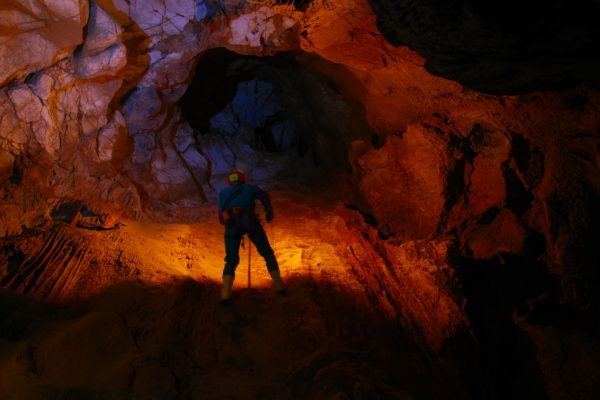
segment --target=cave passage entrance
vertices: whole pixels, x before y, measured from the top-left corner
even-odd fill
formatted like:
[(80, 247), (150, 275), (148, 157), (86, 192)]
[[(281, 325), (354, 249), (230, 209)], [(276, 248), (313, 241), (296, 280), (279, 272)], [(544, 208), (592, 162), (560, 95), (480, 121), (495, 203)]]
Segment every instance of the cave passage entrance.
[[(293, 57), (287, 54), (271, 57), (243, 56), (219, 47), (204, 53), (199, 62), (195, 76), (179, 104), (182, 110), (184, 118), (201, 134), (219, 134), (235, 137), (244, 124), (254, 129), (256, 134), (254, 145), (257, 149), (263, 149), (273, 152), (281, 151), (287, 147), (296, 147), (301, 155), (306, 151), (306, 142), (298, 138), (292, 140), (296, 133), (295, 120), (291, 106), (282, 96), (290, 93), (284, 93), (297, 79), (297, 70), (298, 66)], [(284, 128), (287, 128), (289, 136), (285, 142), (281, 136), (285, 136)]]
[[(344, 94), (344, 90), (331, 78), (314, 70), (315, 56), (308, 56), (303, 53), (280, 53), (276, 55), (263, 57), (241, 55), (222, 48), (205, 51), (199, 58), (194, 77), (179, 104), (184, 118), (191, 126), (200, 146), (210, 138), (218, 138), (234, 143), (240, 151), (233, 156), (242, 169), (250, 170), (250, 179), (284, 181), (290, 178), (303, 180), (308, 185), (324, 179), (329, 181), (349, 172), (348, 150), (351, 140), (371, 138), (371, 129), (366, 122), (364, 109), (361, 104)], [(327, 63), (319, 58), (315, 63)]]

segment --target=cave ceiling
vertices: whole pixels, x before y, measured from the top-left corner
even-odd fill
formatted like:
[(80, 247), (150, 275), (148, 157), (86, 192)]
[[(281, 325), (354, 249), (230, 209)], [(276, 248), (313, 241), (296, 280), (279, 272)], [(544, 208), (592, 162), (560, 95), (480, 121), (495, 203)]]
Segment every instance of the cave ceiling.
[(574, 2), (561, 0), (549, 2), (545, 1), (421, 0), (369, 0), (378, 15), (377, 25), (385, 38), (395, 45), (407, 46), (421, 54), (426, 60), (425, 67), (432, 73), (457, 81), (471, 88), (488, 93), (503, 94), (515, 94), (539, 90), (564, 88), (584, 82), (596, 85), (600, 83), (597, 72), (600, 67), (600, 59), (596, 50), (600, 37), (600, 28), (597, 21), (600, 10), (600, 2), (591, 0)]

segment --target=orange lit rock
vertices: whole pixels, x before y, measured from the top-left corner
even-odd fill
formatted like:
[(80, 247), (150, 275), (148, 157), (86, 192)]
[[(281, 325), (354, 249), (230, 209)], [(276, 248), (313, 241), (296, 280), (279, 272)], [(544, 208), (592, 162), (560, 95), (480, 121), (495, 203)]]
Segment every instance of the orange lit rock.
[(80, 52), (75, 55), (78, 73), (83, 77), (89, 78), (116, 72), (125, 66), (127, 62), (127, 51), (126, 46), (122, 43), (123, 29), (115, 20), (115, 19), (95, 2), (93, 0), (90, 4), (90, 18), (87, 25), (85, 42)]
[(120, 149), (118, 148), (119, 140), (125, 140), (119, 136), (127, 135), (126, 128), (126, 122), (121, 112), (116, 111), (112, 120), (99, 131), (97, 142), (97, 148), (96, 150), (100, 161), (110, 161), (114, 159), (116, 160), (123, 155), (116, 154)]
[(343, 221), (337, 221), (340, 226), (330, 225), (326, 230), (335, 229), (344, 239), (343, 253), (349, 266), (351, 273), (377, 305), (392, 319), (398, 319), (417, 336), (423, 337), (425, 345), (437, 352), (442, 352), (446, 343), (459, 337), (467, 341), (472, 334), (469, 321), (463, 309), (465, 301), (456, 277), (454, 267), (450, 265), (450, 255), (453, 245), (453, 241), (441, 239), (432, 241), (408, 241), (404, 243), (390, 240), (382, 241), (375, 230), (360, 220), (357, 215), (342, 211)]
[(14, 160), (15, 160), (14, 156), (6, 151), (0, 149), (0, 182), (6, 179), (12, 175), (13, 171)]
[(22, 145), (26, 144), (29, 139), (28, 131), (24, 125), (20, 123), (10, 98), (3, 90), (0, 94), (0, 137), (2, 141), (4, 149), (18, 152)]
[(8, 92), (8, 96), (15, 110), (16, 116), (22, 123), (29, 124), (38, 143), (44, 147), (48, 153), (52, 155), (56, 154), (59, 149), (59, 138), (56, 132), (52, 130), (52, 120), (47, 108), (44, 107), (41, 101), (28, 86), (23, 84), (14, 87)]
[(424, 124), (411, 125), (401, 138), (394, 136), (388, 136), (383, 147), (371, 150), (359, 159), (362, 175), (360, 186), (376, 217), (382, 223), (389, 224), (394, 232), (401, 238), (423, 239), (432, 237), (438, 229), (445, 203), (446, 178), (452, 160), (449, 156), (448, 134), (435, 127)]
[(83, 26), (87, 23), (88, 3), (77, 0), (56, 1), (48, 0), (36, 3), (13, 0), (7, 0), (0, 11), (0, 31), (4, 35), (3, 44), (0, 49), (0, 87), (15, 78), (20, 79), (24, 78), (27, 74), (50, 66), (62, 58), (68, 57), (73, 50), (83, 41)]
[[(364, 257), (368, 259), (370, 250), (353, 245), (351, 249), (361, 268), (355, 272), (363, 279), (393, 318), (401, 315), (407, 326), (412, 326), (418, 333), (423, 335), (429, 345), (438, 352), (445, 341), (454, 335), (468, 330), (468, 325), (464, 315), (457, 304), (458, 299), (449, 291), (442, 294), (440, 291), (441, 277), (450, 272), (446, 263), (447, 243), (409, 242), (401, 246), (384, 246), (386, 258), (369, 265), (360, 260)], [(450, 274), (445, 279), (451, 279)], [(404, 305), (398, 308), (399, 303)]]
[(342, 63), (357, 69), (368, 71), (384, 68), (387, 63), (387, 45), (375, 27), (375, 17), (366, 1), (350, 1), (343, 4), (333, 3), (326, 7), (314, 7), (308, 10), (305, 25), (307, 29), (305, 39), (302, 44), (303, 48), (308, 51), (315, 51), (323, 57), (337, 63)]
[(416, 322), (427, 340), (437, 351), (441, 350), (445, 341), (457, 335), (469, 335), (469, 323), (462, 308), (464, 299), (460, 297), (453, 270), (448, 264), (449, 243), (441, 241), (435, 242), (424, 242), (414, 241), (398, 246), (386, 245), (386, 253), (393, 269), (392, 273), (396, 276), (396, 280), (391, 278), (389, 288), (398, 303), (408, 305), (402, 307), (402, 312), (407, 320)]

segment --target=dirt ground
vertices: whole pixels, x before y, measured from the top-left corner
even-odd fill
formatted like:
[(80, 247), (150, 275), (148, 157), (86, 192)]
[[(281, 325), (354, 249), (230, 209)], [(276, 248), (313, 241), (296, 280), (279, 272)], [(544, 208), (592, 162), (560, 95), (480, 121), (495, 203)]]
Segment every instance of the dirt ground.
[(241, 262), (236, 275), (232, 307), (218, 305), (223, 258), (222, 229), (209, 206), (194, 224), (158, 224), (123, 221), (118, 229), (97, 231), (60, 224), (43, 231), (32, 231), (27, 238), (12, 239), (13, 252), (1, 277), (3, 289), (0, 295), (0, 385), (3, 399), (367, 399), (456, 398), (459, 391), (437, 365), (409, 337), (401, 323), (382, 311), (344, 258), (344, 238), (337, 235), (336, 224), (344, 223), (335, 208), (275, 197), (276, 220), (266, 227), (290, 292), (284, 298), (271, 290), (268, 273), (255, 248), (251, 257), (251, 288), (248, 287), (248, 246), (240, 250)]

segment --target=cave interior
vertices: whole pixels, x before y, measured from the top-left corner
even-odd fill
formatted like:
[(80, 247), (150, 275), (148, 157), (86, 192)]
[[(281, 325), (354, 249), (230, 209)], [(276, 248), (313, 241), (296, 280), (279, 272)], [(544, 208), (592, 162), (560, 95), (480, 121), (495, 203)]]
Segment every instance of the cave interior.
[[(481, 2), (473, 0), (294, 0), (151, 0), (143, 2), (119, 0), (8, 0), (0, 9), (0, 399), (595, 399), (600, 398), (600, 123), (598, 0)], [(217, 217), (218, 196), (232, 170), (244, 171), (249, 182), (269, 192), (276, 217), (268, 224), (261, 204), (255, 208), (278, 260), (288, 294), (277, 297), (263, 259), (247, 238), (242, 244), (230, 306), (220, 305), (224, 253), (223, 228)]]

